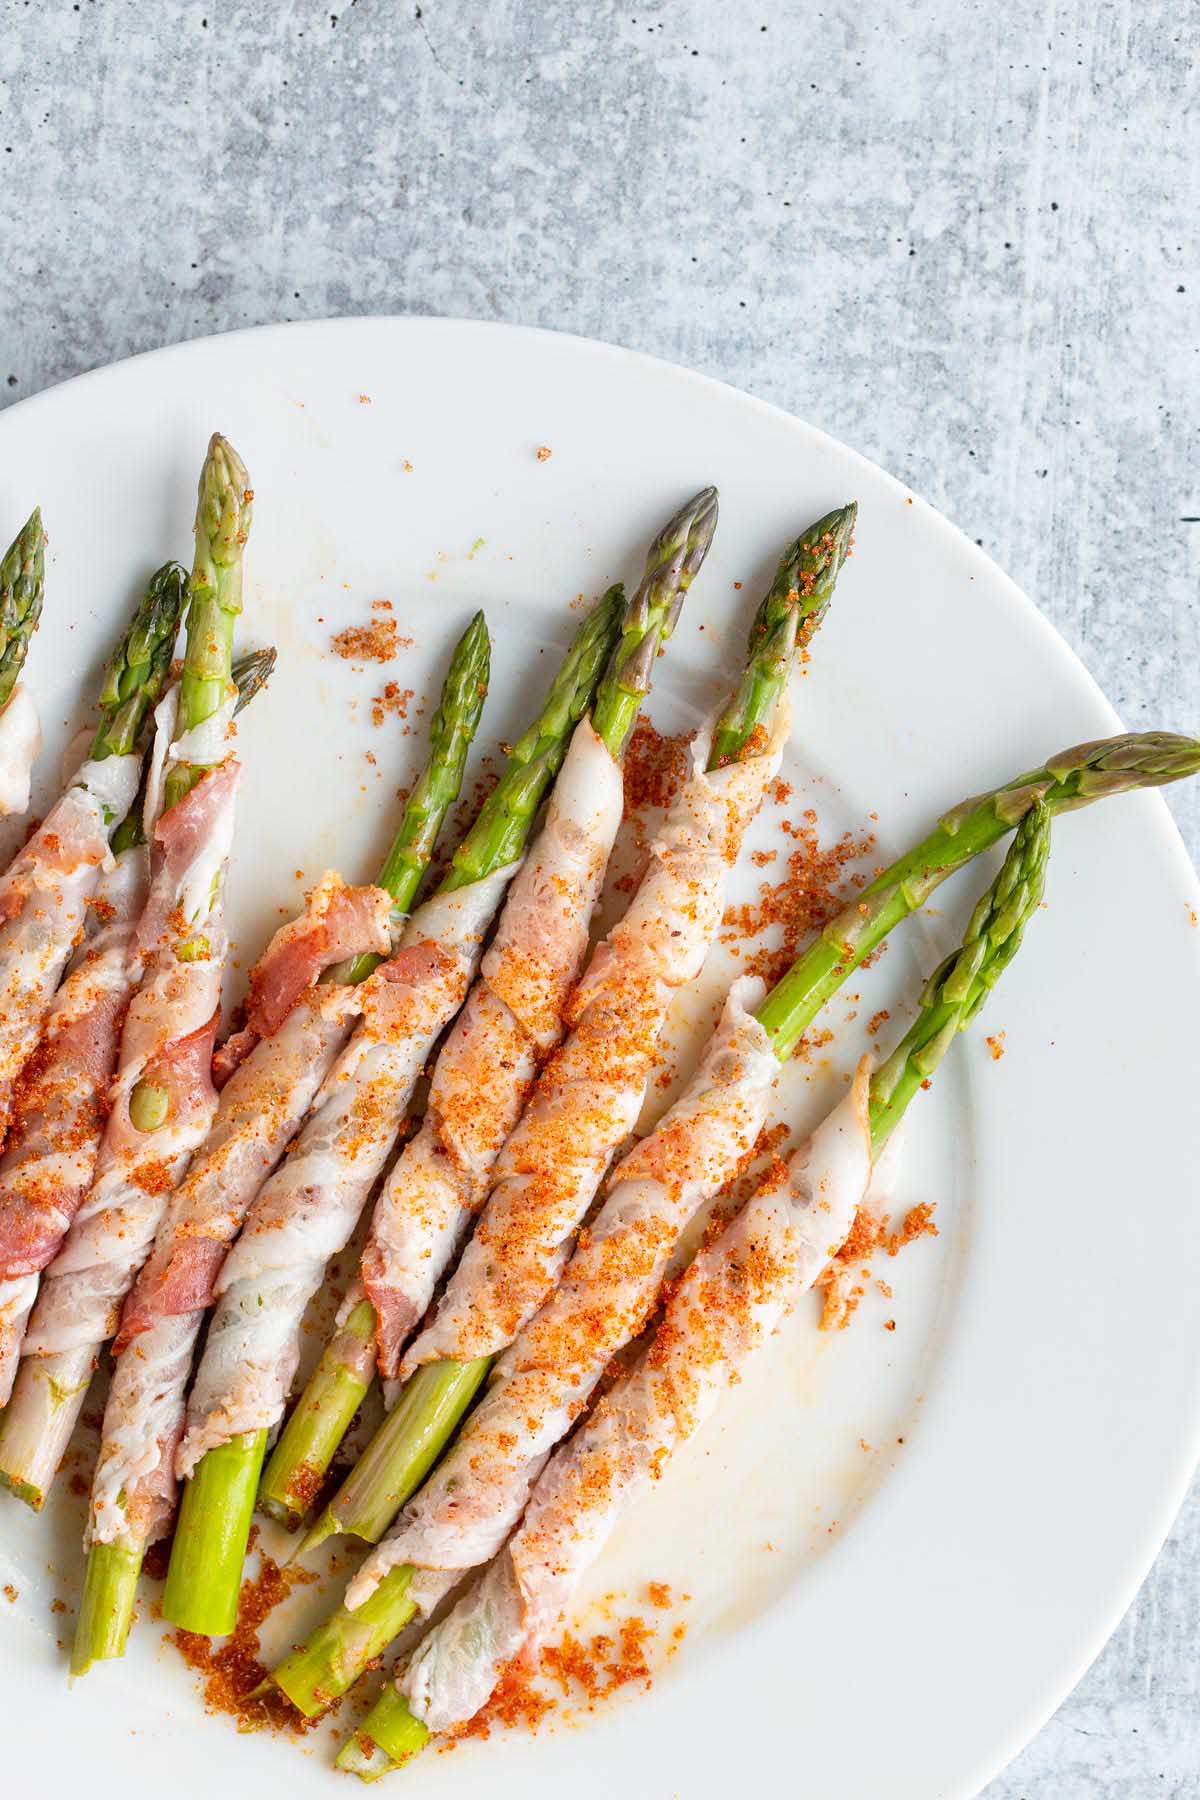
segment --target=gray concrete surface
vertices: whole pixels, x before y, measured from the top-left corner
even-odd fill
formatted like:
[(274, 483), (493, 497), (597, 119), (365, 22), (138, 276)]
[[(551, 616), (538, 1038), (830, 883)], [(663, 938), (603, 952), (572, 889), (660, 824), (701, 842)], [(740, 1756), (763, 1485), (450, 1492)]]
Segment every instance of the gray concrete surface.
[[(396, 0), (0, 0), (0, 404), (136, 350), (251, 323), (364, 311), (430, 312), (520, 321), (597, 336), (690, 364), (809, 417), (895, 472), (957, 520), (1037, 599), (1132, 725), (1196, 723), (1200, 501), (1194, 10), (1168, 0), (885, 0), (805, 6), (793, 0)], [(1124, 1800), (1200, 1793), (1198, 1674), (1200, 1499), (1194, 1494), (1135, 1606), (1079, 1689), (1010, 1770), (988, 1788), (988, 1800)], [(1200, 790), (1171, 797), (1192, 852), (1200, 845)]]

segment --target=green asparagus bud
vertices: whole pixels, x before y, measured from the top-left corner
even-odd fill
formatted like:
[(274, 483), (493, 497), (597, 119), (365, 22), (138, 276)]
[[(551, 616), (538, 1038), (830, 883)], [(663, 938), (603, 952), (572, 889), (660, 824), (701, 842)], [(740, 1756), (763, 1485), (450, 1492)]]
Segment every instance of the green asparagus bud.
[(826, 514), (785, 551), (773, 583), (755, 615), (749, 638), (750, 654), (741, 680), (714, 731), (709, 767), (716, 769), (740, 759), (761, 727), (766, 730), (787, 682), (796, 648), (806, 646), (822, 622), (850, 547), (857, 511), (856, 502)]
[(0, 563), (0, 712), (7, 705), (24, 663), (30, 641), (40, 619), (44, 595), (44, 554), (45, 536), (39, 507), (35, 509)]
[(715, 487), (707, 487), (691, 498), (664, 527), (648, 552), (643, 579), (626, 607), (619, 640), (598, 691), (593, 712), (593, 726), (614, 757), (621, 757), (641, 704), (650, 689), (654, 658), (673, 632), (686, 593), (708, 554), (718, 519), (718, 497)]
[(976, 905), (960, 948), (948, 956), (928, 980), (920, 998), (921, 1012), (904, 1038), (871, 1079), (869, 1113), (873, 1149), (877, 1154), (920, 1087), (931, 1078), (957, 1033), (966, 1028), (1020, 947), (1026, 925), (1042, 899), (1050, 842), (1051, 813), (1045, 801), (1037, 800), (1020, 821), (999, 874)]

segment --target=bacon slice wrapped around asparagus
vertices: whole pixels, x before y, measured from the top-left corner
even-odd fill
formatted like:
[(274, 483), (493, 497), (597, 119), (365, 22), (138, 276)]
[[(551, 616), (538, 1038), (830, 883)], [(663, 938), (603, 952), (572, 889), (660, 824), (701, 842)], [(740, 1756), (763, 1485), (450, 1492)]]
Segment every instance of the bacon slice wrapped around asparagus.
[[(489, 1359), (511, 1343), (553, 1289), (570, 1253), (572, 1240), (620, 1144), (634, 1128), (657, 1057), (660, 1035), (674, 995), (697, 976), (722, 915), (726, 883), (746, 829), (778, 769), (790, 718), (785, 689), (795, 650), (823, 617), (848, 549), (855, 513), (851, 505), (819, 521), (789, 547), (754, 620), (744, 672), (714, 730), (693, 745), (692, 769), (652, 847), (649, 865), (626, 914), (596, 951), (569, 1007), (570, 1034), (543, 1070), (525, 1111), (495, 1164), (489, 1198), (433, 1316), (399, 1363), (399, 1376), (416, 1375), (302, 1548), (340, 1529), (376, 1541), (421, 1477), (487, 1369)], [(452, 1389), (458, 1393), (457, 1412), (446, 1403)]]
[[(922, 996), (922, 1013), (886, 1066), (870, 1079), (865, 1058), (849, 1091), (800, 1151), (776, 1166), (746, 1206), (694, 1260), (671, 1296), (649, 1346), (547, 1465), (534, 1486), (521, 1524), (485, 1573), (419, 1645), (393, 1688), (389, 1688), (339, 1756), (339, 1765), (371, 1779), (418, 1751), (429, 1734), (464, 1724), (487, 1700), (506, 1666), (546, 1636), (569, 1605), (582, 1576), (600, 1554), (621, 1514), (657, 1479), (678, 1447), (697, 1433), (748, 1362), (812, 1285), (846, 1237), (871, 1184), (872, 1169), (909, 1099), (929, 1077), (1012, 957), (1042, 892), (1049, 841), (1050, 810), (1037, 802), (1019, 826), (1001, 875), (975, 910), (964, 946), (935, 973)], [(434, 1576), (427, 1588), (447, 1592), (458, 1576)]]

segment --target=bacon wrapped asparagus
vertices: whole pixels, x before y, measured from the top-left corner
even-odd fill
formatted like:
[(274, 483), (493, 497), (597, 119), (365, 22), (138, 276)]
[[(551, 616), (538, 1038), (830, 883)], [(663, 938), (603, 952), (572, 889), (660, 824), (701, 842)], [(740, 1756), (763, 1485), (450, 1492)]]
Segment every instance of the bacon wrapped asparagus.
[[(268, 1432), (279, 1422), (295, 1367), (304, 1308), (323, 1280), (329, 1258), (343, 1248), (397, 1138), (413, 1086), (437, 1037), (460, 1009), (479, 963), (484, 934), (514, 872), (541, 799), (561, 764), (574, 726), (591, 701), (616, 636), (628, 640), (632, 621), (619, 593), (607, 595), (583, 628), (534, 723), (516, 746), (508, 769), (457, 853), (441, 889), (411, 923), (394, 968), (405, 977), (385, 1009), (365, 1019), (278, 1174), (264, 1187), (218, 1280), (218, 1305), (188, 1408), (188, 1426), (176, 1460), (180, 1475), (188, 1477), (163, 1606), (168, 1617), (190, 1629), (220, 1633), (232, 1624), (249, 1512), (236, 1532), (228, 1529), (234, 1489), (252, 1499)], [(667, 614), (665, 609), (636, 621), (639, 645), (661, 636)], [(617, 670), (625, 684), (639, 678), (628, 643)], [(219, 1560), (211, 1544), (216, 1534), (222, 1540)]]
[(214, 434), (201, 473), (196, 521), (196, 558), (190, 586), (186, 648), (181, 680), (159, 704), (144, 806), (151, 847), (151, 884), (131, 950), (144, 972), (124, 1019), (117, 1070), (92, 1185), (44, 1279), (23, 1345), (23, 1366), (0, 1428), (0, 1477), (33, 1505), (40, 1505), (80, 1409), (98, 1350), (115, 1329), (122, 1301), (152, 1241), (167, 1196), (208, 1131), (216, 1102), (210, 1068), (227, 947), (223, 895), (240, 767), (230, 750), (237, 690), (231, 678), (233, 625), (241, 607), (242, 553), (250, 522), (252, 496), (245, 469), (226, 441)]
[[(623, 919), (597, 949), (569, 1007), (570, 1035), (542, 1071), (529, 1104), (495, 1164), (489, 1198), (432, 1319), (403, 1356), (398, 1374), (417, 1374), (301, 1548), (342, 1529), (375, 1542), (428, 1469), (447, 1432), (482, 1378), (492, 1357), (513, 1341), (553, 1288), (569, 1255), (572, 1239), (619, 1146), (637, 1122), (671, 1000), (698, 973), (723, 912), (726, 883), (745, 831), (778, 767), (790, 720), (785, 689), (795, 650), (823, 617), (848, 548), (856, 510), (851, 505), (821, 519), (789, 547), (754, 621), (744, 673), (714, 729), (693, 745), (693, 766), (652, 848), (649, 867)], [(460, 1395), (456, 1414), (446, 1403), (452, 1389)]]
[[(557, 1290), (498, 1362), (487, 1390), (450, 1452), (349, 1586), (346, 1599), (273, 1674), (273, 1679), (299, 1709), (312, 1716), (338, 1696), (419, 1610), (425, 1613), (469, 1570), (493, 1556), (518, 1518), (548, 1454), (578, 1416), (612, 1357), (639, 1333), (656, 1301), (667, 1262), (691, 1214), (734, 1176), (765, 1122), (777, 1068), (820, 1008), (813, 992), (827, 994), (820, 939), (783, 979), (794, 995), (787, 1032), (771, 1036), (761, 1021), (775, 1010), (775, 993), (750, 1014), (758, 983), (735, 982), (721, 1021), (691, 1082), (654, 1131), (623, 1159)], [(1035, 772), (949, 816), (977, 849), (987, 846), (1039, 795), (1052, 813), (1127, 784), (1175, 778), (1200, 767), (1200, 746), (1153, 736), (1065, 752), (1050, 769)], [(884, 892), (900, 871), (912, 894), (928, 890), (925, 878), (959, 865), (943, 825), (875, 884)], [(1020, 881), (1025, 900), (1038, 889), (1032, 864), (1041, 853), (1040, 838), (1025, 858), (1012, 857), (989, 902), (999, 914)], [(873, 1089), (877, 1104), (924, 1077), (907, 1051), (878, 1073)], [(854, 932), (858, 895), (829, 927), (829, 942)], [(999, 933), (979, 917), (968, 939), (977, 945)], [(840, 967), (843, 980), (866, 952), (849, 947)], [(926, 1007), (923, 1030), (941, 1030), (945, 1017)], [(986, 959), (991, 980), (1004, 964), (997, 944)], [(1010, 927), (1003, 936), (1012, 950), (1018, 940)], [(882, 1118), (872, 1128), (882, 1142)]]
[[(703, 562), (716, 520), (716, 495), (706, 489), (671, 519), (650, 550), (642, 584), (630, 603), (610, 677), (596, 699), (596, 718), (577, 725), (542, 828), (509, 894), (479, 978), (438, 1058), (422, 1128), (398, 1158), (377, 1201), (360, 1274), (343, 1304), (338, 1331), (291, 1415), (264, 1473), (258, 1503), (267, 1512), (293, 1521), (303, 1516), (371, 1379), (377, 1353), (384, 1377), (393, 1377), (404, 1343), (424, 1312), (488, 1191), (497, 1156), (520, 1116), (538, 1071), (563, 1037), (565, 1005), (586, 953), (589, 925), (622, 814), (622, 755), (634, 718), (624, 683), (650, 672), (648, 623), (660, 614), (670, 617)], [(450, 1381), (438, 1413), (457, 1404), (461, 1383)]]
[[(21, 1076), (15, 1129), (0, 1164), (0, 1407), (10, 1396), (25, 1328), (37, 1292), (40, 1273), (52, 1260), (92, 1183), (126, 1007), (144, 969), (135, 931), (150, 888), (150, 854), (138, 801), (112, 838), (113, 864), (100, 878), (90, 908), (96, 925), (78, 951), (50, 1010), (40, 1045)], [(261, 688), (274, 662), (274, 650), (244, 656), (234, 668), (239, 710)], [(173, 586), (178, 618), (186, 595), (186, 572), (170, 564), (154, 578)], [(164, 643), (164, 669), (170, 660), (170, 641)]]
[(36, 508), (0, 562), (0, 817), (24, 814), (29, 804), (33, 765), (41, 746), (40, 721), (31, 693), (19, 679), (32, 637), (38, 626), (44, 598), (44, 533), (40, 511)]
[[(8, 1133), (18, 1078), (39, 1040), (47, 1012), (69, 960), (85, 930), (88, 906), (101, 875), (110, 864), (109, 841), (134, 802), (142, 767), (138, 740), (147, 712), (162, 691), (178, 621), (167, 600), (153, 588), (137, 612), (108, 670), (100, 697), (102, 718), (89, 755), (57, 802), (0, 879), (0, 1143)], [(36, 514), (32, 543), (25, 544), (21, 572), (11, 577), (15, 593), (41, 592), (40, 520)]]
[[(624, 1511), (660, 1475), (672, 1454), (702, 1427), (726, 1391), (839, 1249), (870, 1186), (872, 1167), (912, 1096), (931, 1076), (958, 1031), (964, 1029), (1013, 955), (1042, 892), (1049, 841), (1050, 809), (1037, 801), (1022, 818), (1003, 868), (972, 916), (963, 947), (936, 971), (922, 996), (921, 1013), (889, 1062), (870, 1080), (865, 1059), (850, 1090), (801, 1150), (775, 1167), (747, 1205), (694, 1260), (669, 1300), (651, 1343), (565, 1446), (556, 1452), (535, 1484), (523, 1521), (487, 1571), (425, 1639), (338, 1758), (340, 1766), (371, 1779), (418, 1751), (429, 1734), (464, 1724), (488, 1699), (504, 1667), (551, 1631)], [(458, 1578), (439, 1578), (444, 1593)]]

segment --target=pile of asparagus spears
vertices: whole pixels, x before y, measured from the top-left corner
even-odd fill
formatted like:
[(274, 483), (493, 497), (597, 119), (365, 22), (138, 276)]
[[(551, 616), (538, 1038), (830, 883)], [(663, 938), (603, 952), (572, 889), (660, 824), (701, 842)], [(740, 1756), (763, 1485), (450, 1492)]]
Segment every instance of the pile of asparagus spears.
[[(784, 548), (726, 701), (702, 732), (622, 918), (594, 945), (590, 929), (623, 812), (623, 763), (636, 720), (718, 525), (717, 491), (703, 488), (666, 521), (629, 596), (618, 582), (596, 602), (436, 883), (429, 873), (485, 707), (491, 641), (478, 612), (453, 648), (419, 772), (376, 880), (356, 887), (329, 873), (265, 949), (251, 976), (243, 1026), (216, 1044), (228, 943), (222, 910), (240, 776), (232, 718), (270, 674), (273, 651), (234, 656), (254, 495), (236, 451), (214, 435), (201, 471), (192, 573), (171, 562), (155, 573), (105, 672), (89, 755), (0, 883), (0, 1483), (33, 1508), (44, 1503), (101, 1360), (110, 1377), (87, 1514), (83, 1594), (69, 1664), (74, 1676), (124, 1652), (148, 1546), (174, 1532), (162, 1608), (169, 1623), (215, 1638), (234, 1630), (253, 1512), (304, 1531), (299, 1557), (339, 1533), (367, 1547), (341, 1602), (268, 1679), (302, 1715), (319, 1716), (415, 1621), (430, 1622), (337, 1762), (371, 1780), (476, 1714), (508, 1665), (543, 1639), (618, 1519), (827, 1268), (900, 1143), (899, 1122), (1015, 955), (1043, 893), (1053, 825), (1060, 813), (1200, 770), (1200, 740), (1149, 732), (1073, 747), (942, 814), (928, 835), (854, 896), (773, 985), (736, 981), (694, 1077), (652, 1132), (632, 1142), (674, 997), (696, 980), (717, 930), (742, 839), (779, 768), (790, 726), (789, 675), (829, 609), (852, 543), (853, 503), (818, 518)], [(863, 1062), (845, 1099), (669, 1284), (664, 1281), (688, 1224), (740, 1169), (768, 1119), (776, 1075), (845, 980), (942, 882), (1007, 837), (1007, 855), (975, 907), (963, 943), (927, 980), (914, 1022), (878, 1068)], [(39, 743), (35, 707), (19, 675), (43, 605), (45, 540), (36, 510), (0, 564), (0, 811), (23, 811)], [(367, 1234), (334, 1328), (309, 1381), (293, 1396), (305, 1314), (363, 1221)], [(351, 1423), (378, 1386), (383, 1421), (355, 1460), (346, 1462)], [(423, 1117), (408, 1129), (417, 1083), (430, 1075)]]

